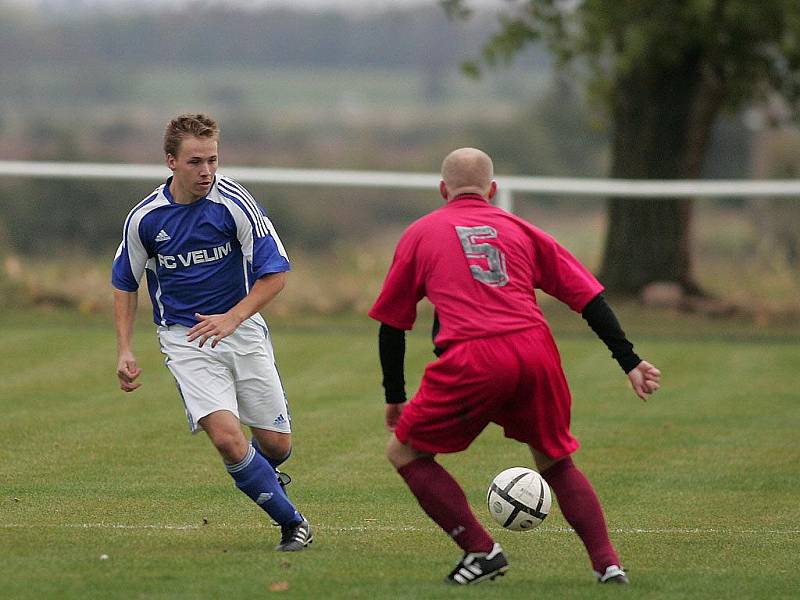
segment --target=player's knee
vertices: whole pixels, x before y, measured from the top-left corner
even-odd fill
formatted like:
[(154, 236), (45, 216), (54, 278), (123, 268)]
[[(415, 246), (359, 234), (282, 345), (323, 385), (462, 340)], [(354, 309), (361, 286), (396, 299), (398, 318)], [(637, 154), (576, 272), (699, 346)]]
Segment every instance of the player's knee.
[(385, 451), (385, 455), (387, 459), (392, 465), (396, 467), (395, 463), (396, 459), (396, 450), (393, 442), (397, 442), (393, 435), (391, 436), (386, 446)]
[(270, 459), (279, 460), (285, 459), (290, 453), (292, 449), (292, 441), (291, 436), (292, 435), (264, 430), (258, 434), (254, 433), (258, 446), (262, 453), (269, 457)]
[(403, 444), (392, 434), (386, 447), (386, 456), (390, 463), (397, 469), (402, 467), (411, 462), (421, 455), (408, 446)]
[(555, 459), (551, 458), (531, 445), (529, 446), (539, 473), (541, 473), (547, 470), (559, 462), (570, 457), (569, 455)]
[(211, 438), (211, 440), (217, 450), (226, 462), (230, 464), (234, 464), (241, 461), (246, 457), (248, 450), (248, 445), (246, 439), (242, 436), (238, 436), (226, 433), (221, 433)]

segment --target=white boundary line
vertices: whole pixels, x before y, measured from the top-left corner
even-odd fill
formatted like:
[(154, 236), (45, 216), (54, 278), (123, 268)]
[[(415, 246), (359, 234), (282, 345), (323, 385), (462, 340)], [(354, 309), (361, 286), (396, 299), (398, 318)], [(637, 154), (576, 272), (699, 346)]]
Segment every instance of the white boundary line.
[[(257, 529), (272, 529), (273, 526), (266, 524), (249, 525), (209, 524), (143, 524), (99, 523), (33, 524), (17, 523), (0, 524), (0, 529), (91, 529), (178, 531), (210, 529), (252, 530)], [(746, 529), (724, 528), (611, 528), (609, 533), (624, 534), (644, 534), (665, 535), (684, 534), (689, 535), (698, 534), (749, 535), (771, 534), (784, 535), (800, 535), (800, 529)], [(320, 524), (314, 524), (315, 529), (342, 533), (376, 531), (389, 533), (420, 532), (435, 530), (433, 526), (427, 528), (410, 526), (389, 526), (371, 525), (342, 527)], [(560, 533), (574, 533), (574, 529), (561, 527), (547, 527), (533, 530), (539, 534)]]

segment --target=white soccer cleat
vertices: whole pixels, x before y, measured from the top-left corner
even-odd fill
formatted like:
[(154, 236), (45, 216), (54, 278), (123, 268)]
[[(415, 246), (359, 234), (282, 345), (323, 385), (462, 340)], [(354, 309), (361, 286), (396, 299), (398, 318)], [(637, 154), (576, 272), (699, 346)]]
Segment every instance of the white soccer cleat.
[(603, 574), (596, 571), (593, 572), (598, 582), (602, 584), (610, 583), (619, 584), (628, 584), (629, 582), (626, 572), (618, 565), (609, 565)]
[(501, 576), (508, 570), (509, 566), (500, 545), (495, 543), (490, 553), (466, 553), (446, 579), (447, 583), (462, 585), (474, 584)]

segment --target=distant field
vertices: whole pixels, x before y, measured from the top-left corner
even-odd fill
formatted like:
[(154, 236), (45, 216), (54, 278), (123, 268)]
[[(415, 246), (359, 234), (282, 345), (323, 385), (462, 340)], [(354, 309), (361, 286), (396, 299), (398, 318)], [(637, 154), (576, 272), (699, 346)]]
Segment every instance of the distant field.
[[(451, 589), (440, 581), (459, 557), (459, 550), (429, 522), (383, 458), (382, 408), (373, 324), (361, 318), (274, 321), (275, 346), (294, 412), (296, 451), (286, 468), (294, 477), (290, 492), (316, 528), (316, 540), (308, 552), (285, 557), (271, 551), (278, 534), (259, 510), (235, 489), (205, 438), (186, 434), (181, 407), (148, 325), (142, 323), (136, 342), (145, 385), (132, 396), (115, 389), (113, 335), (109, 318), (68, 313), (4, 312), (0, 318), (3, 339), (0, 436), (0, 596), (7, 598), (212, 598), (263, 597), (273, 591), (294, 598), (570, 598), (609, 597), (619, 594), (593, 584), (583, 550), (556, 508), (539, 530), (521, 535), (490, 527), (506, 550), (513, 567), (506, 577), (471, 590)], [(634, 583), (625, 595), (640, 598), (789, 598), (800, 589), (796, 560), (800, 552), (800, 451), (796, 437), (800, 423), (796, 371), (800, 356), (796, 332), (771, 335), (711, 321), (688, 321), (621, 307), (623, 320), (641, 352), (664, 370), (664, 390), (644, 405), (626, 389), (624, 377), (577, 317), (550, 308), (575, 397), (574, 430), (584, 446), (575, 459), (592, 479), (605, 505), (608, 523)], [(508, 466), (530, 463), (526, 453), (492, 427), (466, 453), (443, 460), (463, 484), (480, 520), (490, 524), (482, 499), (492, 475)], [(431, 353), (425, 326), (409, 338), (408, 375), (412, 390)]]
[[(284, 123), (301, 122), (309, 124), (379, 120), (386, 126), (387, 113), (403, 124), (408, 121), (454, 122), (466, 116), (486, 120), (502, 118), (538, 97), (549, 88), (551, 79), (546, 69), (539, 74), (528, 72), (522, 77), (514, 70), (491, 72), (479, 81), (468, 79), (454, 69), (437, 74), (409, 68), (299, 68), (213, 67), (193, 68), (160, 66), (150, 68), (129, 67), (124, 70), (37, 67), (26, 71), (24, 75), (7, 81), (4, 90), (9, 99), (24, 98), (26, 110), (45, 110), (53, 117), (111, 118), (126, 107), (134, 109), (134, 118), (148, 107), (158, 106), (158, 115), (187, 110), (198, 106), (233, 116), (243, 112)], [(30, 100), (30, 90), (37, 90), (35, 100)], [(489, 102), (493, 110), (485, 111)]]

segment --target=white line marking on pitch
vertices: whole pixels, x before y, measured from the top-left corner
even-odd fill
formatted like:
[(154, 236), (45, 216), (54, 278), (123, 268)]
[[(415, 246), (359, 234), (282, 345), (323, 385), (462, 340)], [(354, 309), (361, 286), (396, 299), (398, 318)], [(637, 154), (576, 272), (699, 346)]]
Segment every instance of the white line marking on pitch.
[[(0, 529), (41, 529), (45, 528), (66, 529), (100, 529), (176, 531), (210, 529), (271, 529), (272, 526), (264, 524), (255, 525), (249, 524), (231, 525), (223, 523), (215, 524), (131, 524), (109, 523), (59, 524), (50, 524), (0, 523)], [(653, 534), (658, 535), (681, 534), (722, 534), (726, 535), (753, 534), (778, 534), (793, 535), (800, 534), (800, 529), (744, 529), (722, 528), (610, 528), (610, 533), (627, 534)], [(420, 532), (435, 529), (433, 526), (426, 528), (410, 526), (388, 526), (370, 525), (343, 527), (320, 524), (314, 524), (315, 529), (344, 533), (373, 531), (388, 532)], [(574, 533), (572, 528), (540, 528), (534, 531), (539, 534), (562, 533)]]

